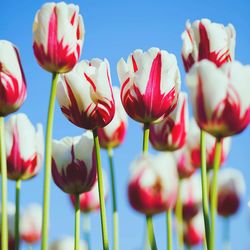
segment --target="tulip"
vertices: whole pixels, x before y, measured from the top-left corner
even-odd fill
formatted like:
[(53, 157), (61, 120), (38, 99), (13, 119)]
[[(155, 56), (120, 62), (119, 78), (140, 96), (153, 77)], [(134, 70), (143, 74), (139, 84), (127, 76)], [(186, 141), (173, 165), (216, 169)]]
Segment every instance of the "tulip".
[(98, 135), (100, 143), (100, 147), (108, 149), (109, 148), (113, 148), (119, 146), (123, 141), (126, 133), (127, 127), (127, 116), (121, 102), (120, 97), (120, 91), (118, 87), (113, 87), (113, 91), (115, 103), (115, 112), (114, 117), (110, 123), (106, 126), (98, 129)]
[(140, 157), (133, 162), (131, 166), (131, 174), (128, 187), (128, 193), (129, 201), (132, 207), (139, 212), (148, 215), (152, 215), (160, 213), (172, 208), (175, 204), (177, 196), (178, 182), (178, 178), (175, 161), (170, 153), (162, 153), (157, 156), (144, 155)]
[(6, 122), (5, 127), (6, 155), (7, 153), (7, 170), (8, 178), (14, 180), (26, 180), (31, 178), (38, 174), (42, 166), (44, 152), (43, 129), (41, 124), (38, 124), (36, 129), (25, 114), (20, 113), (13, 116)]
[(204, 60), (194, 66), (187, 76), (187, 82), (191, 95), (191, 99), (194, 111), (194, 115), (199, 127), (211, 134), (217, 138), (227, 137), (242, 132), (248, 125), (250, 121), (250, 99), (247, 93), (250, 89), (249, 81), (250, 79), (250, 66), (244, 66), (237, 62), (233, 62), (225, 64), (220, 68), (217, 68), (213, 63), (206, 60)]
[(224, 217), (228, 217), (235, 214), (238, 210), (239, 209), (241, 200), (245, 193), (245, 188), (246, 190), (244, 178), (241, 172), (235, 169), (229, 168), (228, 168), (218, 173), (218, 204), (217, 211), (218, 209), (218, 214)]
[(70, 71), (75, 65), (79, 59), (81, 53), (85, 32), (82, 17), (79, 13), (79, 8), (77, 5), (61, 2), (59, 3), (45, 3), (36, 14), (33, 26), (33, 48), (35, 56), (40, 66), (46, 70), (53, 73), (64, 73)]
[(128, 115), (133, 119), (139, 122), (146, 123), (150, 123), (160, 118), (161, 116), (169, 114), (174, 108), (176, 104), (180, 87), (180, 75), (176, 58), (173, 54), (170, 54), (166, 51), (155, 48), (150, 48), (148, 51), (144, 52), (138, 49), (129, 55), (126, 63), (122, 57), (117, 65), (118, 76), (121, 86), (121, 101)]
[(108, 125), (113, 118), (115, 111), (115, 107), (111, 84), (110, 70), (108, 61), (106, 59), (103, 61), (99, 59), (93, 59), (90, 61), (82, 61), (76, 65), (76, 66), (72, 72), (62, 75), (57, 88), (57, 98), (63, 113), (72, 123), (79, 127), (91, 130)]
[(236, 34), (235, 30), (232, 24), (229, 24), (226, 28), (222, 24), (214, 23), (207, 19), (195, 20), (192, 24), (188, 20), (186, 24), (186, 29), (182, 35), (183, 44), (182, 51), (182, 57), (185, 69), (188, 73), (194, 63), (203, 59), (207, 59), (213, 62), (219, 67), (226, 62), (230, 61), (234, 59), (234, 54)]
[(52, 174), (55, 184), (63, 191), (70, 194), (78, 194), (89, 191), (93, 186), (95, 182), (96, 178), (96, 158), (94, 150), (94, 145), (92, 136), (90, 132), (85, 132), (82, 136), (72, 137), (66, 137), (60, 140), (53, 140), (52, 147)]
[(21, 215), (20, 224), (20, 231), (21, 239), (27, 243), (29, 244), (33, 244), (40, 240), (41, 236), (42, 220), (42, 209), (40, 205), (38, 204), (30, 204)]
[[(49, 250), (73, 250), (74, 248), (74, 238), (73, 238), (69, 236), (62, 238), (58, 240), (57, 240), (50, 244)], [(87, 246), (86, 248), (85, 242), (81, 241), (80, 240), (79, 249), (80, 250), (87, 250)]]
[(168, 116), (158, 123), (154, 123), (150, 125), (150, 136), (149, 138), (152, 145), (156, 150), (165, 151), (174, 151), (181, 148), (184, 145), (186, 138), (188, 127), (188, 109), (187, 96), (184, 92), (180, 92), (177, 105), (174, 111)]
[[(200, 130), (197, 124), (193, 118), (190, 122), (189, 130), (187, 138), (187, 146), (191, 161), (191, 163), (195, 168), (199, 168), (201, 166), (200, 149)], [(213, 167), (214, 159), (215, 155), (216, 139), (212, 136), (210, 134), (206, 134), (206, 163), (207, 169), (211, 170)], [(220, 166), (225, 162), (228, 156), (230, 149), (231, 143), (231, 139), (229, 136), (228, 138), (224, 138), (222, 141), (222, 148), (220, 160)]]
[(192, 220), (184, 224), (184, 241), (186, 245), (190, 247), (195, 246), (196, 246), (202, 243), (204, 236), (204, 222), (202, 212), (200, 211)]

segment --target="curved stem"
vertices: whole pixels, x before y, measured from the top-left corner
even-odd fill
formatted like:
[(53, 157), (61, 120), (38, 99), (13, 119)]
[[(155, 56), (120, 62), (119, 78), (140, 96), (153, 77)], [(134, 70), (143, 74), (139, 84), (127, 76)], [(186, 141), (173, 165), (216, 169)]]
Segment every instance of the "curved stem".
[(210, 240), (209, 242), (210, 234), (210, 227), (209, 214), (208, 195), (207, 173), (206, 162), (206, 148), (205, 137), (205, 133), (202, 129), (200, 135), (200, 141), (201, 165), (201, 169), (202, 189), (202, 203), (204, 220), (205, 230), (206, 241), (207, 245), (207, 249), (210, 250)]
[(110, 170), (111, 181), (112, 193), (113, 219), (113, 248), (114, 250), (118, 250), (118, 234), (119, 236), (118, 229), (119, 231), (118, 224), (118, 215), (117, 204), (116, 195), (115, 182), (115, 178), (113, 162), (113, 153), (112, 148), (108, 148), (107, 150), (108, 154)]
[(51, 165), (52, 143), (52, 134), (54, 115), (54, 109), (56, 96), (56, 92), (57, 82), (59, 74), (57, 73), (53, 73), (52, 80), (51, 88), (49, 105), (48, 110), (47, 122), (46, 137), (45, 161), (44, 175), (43, 206), (43, 211), (42, 232), (42, 238), (41, 249), (43, 250), (47, 250), (48, 248), (48, 231), (49, 213), (50, 191), (50, 185)]
[(8, 250), (8, 224), (7, 205), (7, 172), (6, 153), (5, 145), (4, 128), (4, 118), (0, 116), (0, 149), (1, 177), (2, 175), (1, 182), (2, 189), (1, 196), (2, 194), (1, 203), (1, 249), (5, 249)]
[(79, 250), (80, 233), (80, 199), (79, 194), (76, 194), (75, 197), (75, 231), (74, 248), (75, 250)]
[(216, 143), (214, 161), (213, 170), (213, 174), (211, 190), (211, 209), (210, 207), (211, 213), (211, 227), (210, 244), (211, 250), (214, 250), (215, 248), (215, 228), (216, 224), (217, 206), (217, 177), (219, 169), (221, 157), (221, 140), (219, 139), (217, 139)]
[(147, 215), (146, 217), (147, 225), (148, 237), (151, 249), (152, 250), (157, 250), (157, 247), (155, 239), (154, 232), (152, 217), (151, 215)]
[(107, 228), (106, 213), (105, 203), (103, 185), (103, 181), (102, 170), (100, 152), (100, 146), (98, 137), (97, 133), (97, 129), (94, 129), (93, 132), (94, 141), (96, 154), (97, 164), (98, 185), (99, 194), (101, 218), (102, 230), (103, 249), (107, 250), (109, 249), (108, 236)]
[(90, 250), (91, 250), (91, 246), (90, 235), (91, 225), (90, 214), (88, 213), (84, 213), (83, 216), (83, 226), (84, 240), (86, 241), (87, 245), (87, 249)]
[(179, 250), (183, 250), (184, 245), (183, 232), (183, 212), (181, 194), (182, 179), (180, 179), (179, 182), (178, 195), (176, 205), (176, 215), (177, 223), (178, 241), (178, 248)]
[(19, 250), (20, 239), (19, 228), (19, 223), (20, 207), (20, 193), (21, 185), (21, 181), (20, 179), (16, 181), (16, 185), (15, 204), (16, 211), (15, 212), (15, 250)]
[(170, 209), (168, 209), (167, 213), (166, 211), (167, 225), (167, 248), (168, 250), (172, 250), (172, 213), (171, 215), (172, 210)]
[(144, 125), (143, 132), (144, 130), (143, 137), (143, 153), (146, 154), (148, 153), (149, 135), (149, 131), (150, 132), (149, 128), (149, 124), (147, 123), (145, 123)]

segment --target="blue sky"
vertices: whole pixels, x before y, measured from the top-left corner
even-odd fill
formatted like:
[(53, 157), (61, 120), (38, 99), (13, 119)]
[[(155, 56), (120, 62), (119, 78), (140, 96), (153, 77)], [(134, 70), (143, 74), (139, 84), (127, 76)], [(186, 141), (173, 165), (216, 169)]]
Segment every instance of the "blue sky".
[[(106, 58), (110, 61), (113, 85), (119, 85), (116, 70), (116, 64), (120, 57), (127, 57), (130, 52), (138, 48), (146, 49), (155, 46), (173, 53), (177, 56), (178, 62), (182, 76), (182, 90), (186, 91), (185, 82), (185, 75), (180, 55), (182, 43), (180, 36), (185, 27), (186, 19), (194, 20), (206, 17), (213, 21), (225, 24), (232, 23), (235, 27), (237, 32), (236, 59), (245, 64), (250, 63), (250, 33), (249, 16), (250, 2), (246, 0), (240, 1), (190, 1), (135, 1), (131, 0), (125, 1), (106, 1), (86, 0), (84, 1), (70, 1), (80, 6), (80, 11), (84, 18), (86, 33), (81, 59), (89, 59), (95, 57)], [(42, 122), (45, 126), (49, 95), (51, 75), (38, 66), (34, 57), (32, 47), (32, 26), (35, 13), (45, 1), (35, 0), (18, 1), (10, 0), (1, 2), (0, 29), (0, 39), (10, 40), (19, 48), (28, 86), (28, 97), (20, 112), (26, 112), (33, 123)], [(118, 189), (118, 207), (120, 214), (120, 240), (121, 250), (140, 250), (143, 240), (145, 220), (143, 216), (133, 211), (129, 206), (126, 194), (129, 164), (141, 151), (142, 138), (141, 125), (129, 119), (129, 127), (125, 143), (115, 151), (115, 166)], [(51, 222), (49, 234), (51, 240), (58, 238), (62, 235), (73, 234), (74, 226), (73, 227), (74, 216), (72, 208), (67, 196), (58, 189), (51, 180)], [(247, 201), (250, 197), (249, 186), (239, 214), (231, 219), (232, 249), (244, 250), (250, 249), (250, 240), (248, 236), (250, 232), (250, 213), (247, 208)], [(250, 140), (250, 128), (243, 133), (233, 138), (232, 149), (226, 165), (240, 169), (244, 174), (247, 184), (250, 179), (250, 160), (249, 156)], [(22, 206), (26, 206), (30, 202), (42, 202), (43, 170), (39, 176), (29, 181), (23, 182), (21, 198)], [(76, 127), (65, 119), (56, 103), (54, 130), (54, 138), (58, 139), (67, 136), (79, 135), (83, 131)], [(92, 223), (92, 249), (97, 250), (102, 249), (101, 244), (100, 220), (98, 212), (91, 215)], [(166, 249), (165, 236), (165, 218), (163, 214), (155, 218), (155, 230), (159, 249)], [(111, 219), (111, 199), (107, 200), (108, 225), (110, 241), (112, 236)], [(221, 231), (222, 223), (219, 219), (217, 231), (217, 249), (223, 249), (220, 242), (222, 236)], [(14, 201), (14, 183), (9, 181), (9, 200)], [(106, 170), (108, 162), (104, 151), (102, 157), (103, 166)], [(39, 250), (39, 245), (34, 248)], [(28, 249), (23, 245), (23, 249)]]

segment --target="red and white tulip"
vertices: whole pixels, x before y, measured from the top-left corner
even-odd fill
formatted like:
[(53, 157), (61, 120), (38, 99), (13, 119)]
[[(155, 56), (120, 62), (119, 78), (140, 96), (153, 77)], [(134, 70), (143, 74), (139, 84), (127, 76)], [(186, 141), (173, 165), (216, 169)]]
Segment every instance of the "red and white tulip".
[(85, 32), (82, 18), (79, 14), (79, 6), (72, 4), (67, 4), (63, 2), (57, 3), (51, 3), (53, 2), (44, 4), (36, 14), (33, 26), (33, 48), (36, 59), (41, 67), (50, 72), (64, 73), (70, 71), (78, 61), (81, 53)]
[(183, 44), (182, 51), (182, 57), (185, 69), (188, 73), (194, 63), (203, 59), (207, 59), (213, 62), (219, 67), (226, 62), (231, 61), (234, 59), (235, 42), (236, 38), (236, 33), (234, 28), (232, 24), (230, 24), (226, 27), (221, 24), (212, 22), (208, 19), (200, 19), (202, 20), (197, 20), (192, 23), (188, 20), (186, 24), (186, 29), (182, 35)]
[(170, 54), (166, 51), (155, 48), (151, 48), (145, 52), (139, 49), (130, 54), (126, 62), (122, 57), (117, 66), (118, 75), (121, 86), (121, 101), (128, 115), (135, 120), (144, 123), (149, 123), (155, 121), (165, 114), (166, 115), (170, 113), (174, 108), (176, 104), (181, 83), (179, 69), (178, 69), (176, 57), (172, 54)]
[[(49, 250), (70, 250), (74, 249), (74, 238), (70, 236), (66, 236), (66, 237), (59, 239), (51, 243), (49, 247)], [(86, 246), (85, 242), (84, 242), (80, 240), (79, 245), (79, 250), (87, 250), (87, 246)]]
[(132, 164), (131, 169), (131, 174), (128, 187), (128, 193), (129, 201), (132, 207), (139, 212), (148, 215), (152, 215), (160, 213), (165, 211), (171, 208), (175, 205), (177, 197), (178, 187), (178, 174), (176, 168), (176, 164), (173, 157), (170, 153), (162, 153), (156, 156), (144, 155), (135, 160)]
[[(201, 166), (200, 151), (200, 130), (195, 120), (193, 118), (190, 122), (189, 130), (187, 138), (187, 147), (190, 155), (191, 163), (194, 167), (198, 168)], [(215, 153), (216, 139), (212, 136), (211, 135), (206, 133), (206, 161), (207, 169), (212, 169), (213, 167)], [(231, 139), (232, 138), (228, 137), (222, 140), (222, 147), (220, 161), (220, 166), (225, 162), (228, 156), (230, 150), (231, 144)]]
[(61, 78), (58, 83), (57, 92), (57, 98), (63, 113), (72, 123), (79, 127), (91, 130), (108, 125), (114, 117), (115, 109), (115, 104), (112, 89), (109, 64), (106, 59), (103, 61), (99, 59), (93, 59), (90, 61), (80, 61), (71, 72), (61, 75)]
[(154, 123), (150, 125), (150, 136), (149, 138), (152, 145), (156, 150), (165, 151), (174, 151), (181, 148), (185, 144), (188, 127), (188, 109), (187, 96), (185, 92), (180, 92), (177, 105), (173, 112), (171, 112), (168, 116), (158, 123)]
[(22, 67), (19, 53), (17, 48), (11, 42), (4, 40), (0, 40), (0, 116), (5, 116), (18, 110), (25, 100), (26, 99), (27, 91), (26, 82), (24, 74)]
[(203, 60), (195, 65), (187, 75), (187, 84), (190, 91), (190, 96), (193, 108), (195, 118), (199, 126), (199, 127), (218, 138), (229, 136), (242, 132), (248, 125), (250, 121), (250, 98), (248, 94), (250, 87), (249, 83), (250, 79), (250, 65), (244, 66), (236, 61), (224, 64), (221, 68), (217, 68), (215, 64), (207, 60)]
[(5, 124), (5, 139), (6, 143), (7, 165), (7, 174), (9, 179), (16, 180), (20, 179), (24, 180), (29, 179), (37, 175), (40, 170), (42, 166), (44, 153), (44, 146), (43, 129), (41, 124), (38, 124), (36, 129), (25, 114), (20, 113), (16, 115), (11, 116), (9, 120)]
[(127, 129), (127, 116), (125, 111), (122, 105), (120, 97), (120, 91), (118, 87), (113, 87), (113, 91), (115, 103), (115, 112), (114, 117), (110, 123), (106, 126), (98, 129), (98, 135), (100, 143), (101, 148), (113, 148), (119, 146), (123, 141), (124, 140)]
[(30, 204), (24, 211), (21, 215), (20, 224), (20, 235), (22, 240), (29, 244), (33, 244), (39, 241), (41, 237), (42, 223), (42, 207), (38, 204)]
[(79, 194), (85, 192), (90, 191), (94, 184), (96, 180), (96, 155), (95, 155), (93, 138), (92, 133), (88, 131), (81, 136), (73, 137), (66, 137), (60, 140), (53, 140), (52, 147), (52, 174), (55, 184), (63, 191), (70, 194)]
[(241, 172), (236, 169), (228, 168), (218, 173), (218, 179), (218, 214), (222, 216), (227, 217), (235, 214), (238, 210), (240, 206), (241, 200), (245, 193), (246, 188), (244, 178)]

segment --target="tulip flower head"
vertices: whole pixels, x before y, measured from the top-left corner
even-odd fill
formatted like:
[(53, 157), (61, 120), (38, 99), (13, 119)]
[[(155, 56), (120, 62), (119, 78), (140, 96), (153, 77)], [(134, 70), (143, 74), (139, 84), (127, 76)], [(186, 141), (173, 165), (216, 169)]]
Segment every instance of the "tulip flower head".
[(13, 44), (8, 41), (0, 40), (0, 116), (5, 116), (18, 110), (25, 100), (26, 98), (26, 82), (18, 50)]
[(245, 188), (246, 190), (244, 178), (241, 172), (236, 169), (228, 168), (220, 172), (219, 171), (218, 180), (218, 214), (222, 216), (227, 217), (232, 215), (236, 213), (239, 209), (241, 200), (245, 193)]
[(52, 147), (52, 174), (55, 184), (63, 191), (70, 194), (78, 194), (89, 191), (93, 186), (96, 180), (96, 155), (95, 155), (93, 138), (91, 132), (87, 131), (82, 136), (72, 137), (66, 137), (60, 140), (53, 140)]
[(98, 134), (101, 148), (113, 148), (118, 146), (123, 142), (127, 129), (127, 116), (125, 111), (122, 105), (120, 97), (120, 91), (118, 87), (113, 87), (113, 91), (115, 103), (115, 113), (114, 117), (110, 123), (106, 126), (98, 129)]
[(250, 121), (250, 98), (248, 94), (250, 91), (250, 87), (249, 83), (250, 79), (250, 66), (244, 66), (237, 62), (236, 61), (224, 64), (221, 68), (217, 68), (215, 64), (204, 59), (203, 61), (196, 63), (187, 76), (187, 84), (190, 91), (192, 104), (195, 118), (200, 128), (201, 128), (217, 138), (221, 138), (240, 133), (247, 127)]
[(149, 138), (152, 145), (156, 150), (165, 151), (174, 151), (180, 148), (184, 145), (186, 138), (188, 127), (188, 117), (187, 96), (184, 92), (180, 92), (177, 105), (173, 112), (168, 116), (158, 123), (154, 123), (150, 125), (150, 136)]
[(42, 209), (40, 205), (38, 204), (30, 204), (24, 211), (21, 215), (20, 224), (20, 231), (21, 239), (27, 243), (29, 244), (33, 244), (40, 240), (41, 236), (42, 222)]
[[(200, 151), (200, 130), (195, 120), (191, 118), (187, 140), (187, 147), (190, 155), (191, 163), (194, 167), (198, 168), (201, 166)], [(214, 161), (215, 153), (216, 139), (212, 136), (211, 135), (206, 133), (206, 163), (207, 169), (212, 169)], [(229, 137), (225, 138), (221, 141), (222, 145), (221, 155), (220, 160), (220, 166), (225, 162), (229, 153), (231, 145), (231, 139), (232, 138)]]
[(69, 73), (61, 75), (61, 78), (58, 83), (57, 92), (57, 98), (63, 113), (68, 119), (70, 121), (77, 126), (83, 128), (90, 130), (108, 125), (113, 118), (115, 111), (115, 104), (112, 89), (109, 64), (106, 59), (103, 61), (99, 59), (93, 59), (90, 61), (82, 61), (76, 65), (76, 67)]
[(43, 129), (41, 124), (38, 124), (36, 129), (25, 114), (20, 113), (16, 115), (11, 116), (9, 120), (5, 124), (5, 139), (6, 143), (7, 165), (7, 174), (9, 179), (16, 180), (20, 179), (24, 180), (29, 179), (37, 175), (40, 170), (42, 166), (44, 151), (44, 146)]
[[(69, 236), (67, 236), (65, 237), (55, 241), (49, 245), (49, 250), (73, 250), (74, 248), (74, 238)], [(79, 250), (87, 250), (87, 246), (86, 246), (85, 242), (84, 242), (80, 240), (79, 245)]]
[[(87, 213), (98, 210), (100, 207), (99, 196), (98, 185), (98, 181), (96, 180), (94, 185), (90, 191), (80, 194), (80, 208), (81, 212), (86, 213)], [(108, 191), (107, 178), (105, 173), (103, 169), (104, 193), (104, 197), (106, 201), (108, 195)], [(74, 206), (75, 206), (75, 196), (71, 194), (70, 199), (71, 201)]]
[(161, 116), (169, 114), (174, 108), (177, 102), (181, 82), (180, 81), (180, 75), (176, 58), (173, 54), (170, 54), (166, 51), (156, 48), (152, 48), (145, 52), (139, 49), (130, 54), (126, 63), (123, 58), (118, 62), (117, 69), (121, 87), (121, 101), (128, 115), (133, 119), (139, 122), (146, 123), (150, 123), (160, 118)]
[(219, 67), (223, 64), (234, 59), (234, 55), (236, 34), (235, 30), (232, 24), (230, 24), (226, 27), (221, 24), (214, 23), (207, 19), (200, 19), (202, 20), (197, 20), (192, 23), (189, 21), (186, 22), (186, 29), (182, 35), (183, 44), (182, 51), (182, 57), (185, 69), (188, 73), (194, 63), (203, 59), (206, 59), (213, 62)]
[(79, 14), (79, 6), (72, 4), (67, 4), (63, 2), (57, 3), (50, 2), (43, 5), (36, 15), (33, 26), (33, 48), (36, 59), (41, 67), (50, 72), (64, 73), (70, 71), (75, 65), (79, 59), (81, 53), (85, 32), (82, 18)]
[(144, 214), (149, 215), (153, 215), (165, 211), (174, 206), (176, 201), (178, 188), (178, 175), (175, 162), (171, 154), (169, 153), (162, 153), (157, 156), (144, 155), (135, 160), (132, 164), (131, 169), (131, 176), (129, 181), (128, 190), (128, 195), (131, 206), (136, 210)]
[(196, 246), (202, 243), (204, 236), (205, 232), (204, 225), (204, 221), (202, 212), (200, 211), (192, 220), (184, 224), (184, 241), (185, 245), (192, 246)]

